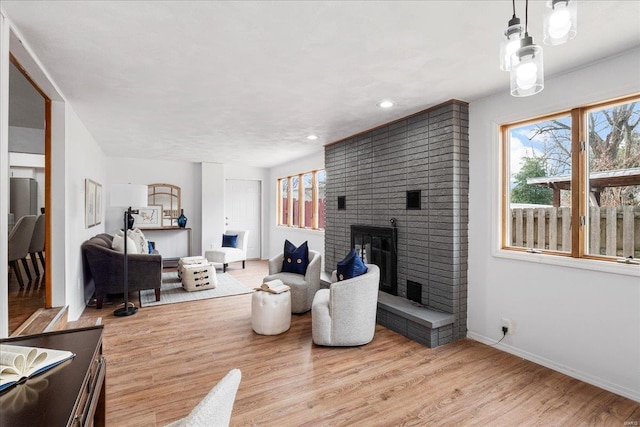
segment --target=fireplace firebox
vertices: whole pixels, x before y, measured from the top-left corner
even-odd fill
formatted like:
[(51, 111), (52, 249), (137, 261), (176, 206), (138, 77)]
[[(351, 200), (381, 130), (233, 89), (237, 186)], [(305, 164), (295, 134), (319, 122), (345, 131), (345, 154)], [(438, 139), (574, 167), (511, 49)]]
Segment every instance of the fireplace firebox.
[(379, 289), (392, 295), (397, 295), (397, 227), (384, 227), (361, 225), (351, 225), (351, 247), (355, 249), (364, 262), (377, 265), (380, 269), (380, 280)]

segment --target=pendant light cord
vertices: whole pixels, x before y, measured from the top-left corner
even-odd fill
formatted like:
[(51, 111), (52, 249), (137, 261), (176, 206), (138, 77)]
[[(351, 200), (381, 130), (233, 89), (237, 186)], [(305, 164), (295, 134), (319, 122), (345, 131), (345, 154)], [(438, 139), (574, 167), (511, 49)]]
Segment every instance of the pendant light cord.
[(515, 5), (515, 0), (512, 0), (513, 12), (513, 18), (516, 18)]
[(528, 36), (528, 0), (525, 0), (525, 37)]

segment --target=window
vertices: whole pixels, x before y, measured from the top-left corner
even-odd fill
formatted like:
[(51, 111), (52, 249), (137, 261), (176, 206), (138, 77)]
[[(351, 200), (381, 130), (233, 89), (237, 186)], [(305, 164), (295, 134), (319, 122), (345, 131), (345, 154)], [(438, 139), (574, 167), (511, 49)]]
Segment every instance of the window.
[(278, 197), (279, 207), (278, 211), (279, 217), (284, 219), (284, 225), (288, 225), (289, 209), (289, 189), (289, 179), (282, 179), (278, 181)]
[(588, 188), (587, 215), (588, 234), (586, 250), (589, 255), (640, 258), (640, 128), (640, 102), (625, 102), (590, 109), (586, 111), (587, 132), (586, 137)]
[(325, 192), (326, 174), (324, 170), (318, 170), (278, 179), (277, 183), (278, 193), (278, 225), (312, 229), (324, 229), (325, 221)]
[(315, 218), (317, 218), (317, 228), (321, 229), (325, 229), (325, 218), (326, 196), (326, 172), (323, 170), (316, 173), (317, 185), (317, 204), (318, 202), (317, 208), (313, 211), (318, 213)]
[(640, 97), (635, 96), (613, 102), (576, 108), (559, 114), (501, 126), (502, 146), (502, 207), (503, 217), (501, 242), (504, 249), (608, 260), (631, 257), (640, 259), (640, 163)]
[(299, 202), (300, 198), (299, 196), (301, 188), (300, 183), (300, 176), (292, 176), (291, 179), (291, 189), (290, 197), (292, 201), (291, 209), (292, 213), (292, 218), (291, 225), (296, 227), (300, 227), (305, 225), (300, 223), (300, 204)]

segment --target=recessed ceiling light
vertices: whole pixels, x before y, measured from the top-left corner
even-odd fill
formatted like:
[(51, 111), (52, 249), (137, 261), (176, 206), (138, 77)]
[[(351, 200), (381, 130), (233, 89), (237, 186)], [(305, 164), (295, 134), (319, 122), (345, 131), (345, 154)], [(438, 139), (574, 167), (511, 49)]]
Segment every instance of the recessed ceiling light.
[(395, 104), (393, 101), (389, 100), (382, 100), (384, 101), (380, 101), (377, 105), (381, 108), (383, 108), (385, 109), (393, 107)]
[(317, 140), (319, 137), (318, 136), (314, 134), (311, 134), (307, 136), (307, 139), (312, 140)]

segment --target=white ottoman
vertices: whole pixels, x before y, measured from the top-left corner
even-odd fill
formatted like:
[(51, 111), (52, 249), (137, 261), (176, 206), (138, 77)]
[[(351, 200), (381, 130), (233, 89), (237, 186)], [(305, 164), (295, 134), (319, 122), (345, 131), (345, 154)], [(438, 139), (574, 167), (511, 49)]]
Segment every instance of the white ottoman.
[(217, 282), (216, 270), (212, 264), (208, 262), (196, 264), (186, 264), (181, 266), (179, 270), (181, 272), (180, 277), (183, 288), (188, 292), (197, 291), (216, 288)]
[(193, 256), (189, 257), (183, 257), (179, 259), (178, 264), (178, 277), (181, 279), (183, 271), (183, 267), (187, 265), (196, 264), (208, 263), (208, 261), (205, 257), (201, 256)]
[(255, 291), (252, 297), (252, 329), (257, 333), (263, 335), (276, 335), (285, 332), (290, 328), (291, 318), (291, 295), (290, 291), (275, 294), (263, 291)]

